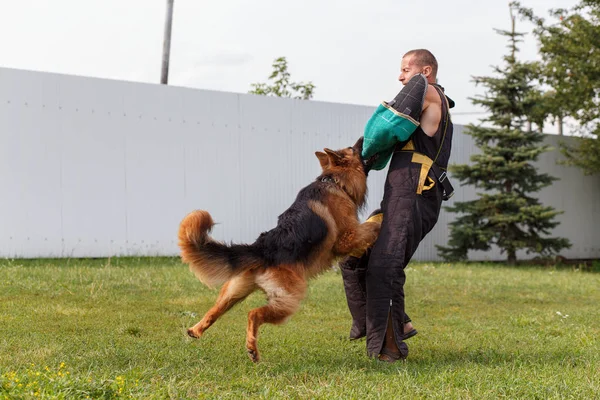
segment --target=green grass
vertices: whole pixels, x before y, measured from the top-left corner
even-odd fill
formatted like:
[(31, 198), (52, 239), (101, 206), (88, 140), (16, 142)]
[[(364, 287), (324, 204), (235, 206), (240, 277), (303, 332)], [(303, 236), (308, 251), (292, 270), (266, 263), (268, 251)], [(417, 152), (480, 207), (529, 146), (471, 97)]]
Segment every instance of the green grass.
[(0, 260), (0, 398), (163, 398), (390, 399), (394, 398), (417, 399), (587, 399), (600, 398), (600, 274), (568, 269), (532, 267), (511, 268), (477, 264), (411, 264), (407, 269), (407, 306), (419, 334), (409, 341), (410, 353), (408, 361), (386, 364), (367, 358), (364, 340), (348, 341), (350, 322), (339, 272), (332, 271), (314, 281), (300, 310), (285, 326), (262, 326), (259, 339), (262, 361), (255, 366), (244, 353), (246, 316), (250, 309), (264, 304), (264, 298), (258, 292), (224, 316), (198, 340), (189, 339), (185, 332), (213, 303), (217, 292), (203, 287), (177, 258), (141, 259), (57, 260)]

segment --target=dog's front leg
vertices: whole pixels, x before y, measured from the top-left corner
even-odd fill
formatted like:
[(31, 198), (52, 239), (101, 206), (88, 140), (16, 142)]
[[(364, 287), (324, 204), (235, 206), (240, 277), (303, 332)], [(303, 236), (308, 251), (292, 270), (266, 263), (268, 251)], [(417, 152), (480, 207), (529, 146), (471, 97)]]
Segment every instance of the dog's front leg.
[(344, 256), (350, 254), (361, 254), (374, 244), (378, 236), (381, 226), (381, 222), (377, 221), (367, 221), (343, 232), (339, 237), (335, 245), (334, 250), (337, 254)]

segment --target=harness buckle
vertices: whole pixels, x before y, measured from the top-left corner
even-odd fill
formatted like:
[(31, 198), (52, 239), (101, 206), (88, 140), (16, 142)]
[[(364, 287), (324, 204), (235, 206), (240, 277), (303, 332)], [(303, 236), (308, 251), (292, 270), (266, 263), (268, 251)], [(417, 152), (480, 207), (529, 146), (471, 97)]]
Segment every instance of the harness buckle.
[(453, 192), (449, 192), (451, 193), (449, 194), (444, 193), (443, 198), (444, 201), (446, 201), (450, 199), (454, 194), (454, 191), (451, 191)]
[(438, 178), (438, 181), (441, 183), (447, 179), (447, 176), (446, 171), (443, 171)]

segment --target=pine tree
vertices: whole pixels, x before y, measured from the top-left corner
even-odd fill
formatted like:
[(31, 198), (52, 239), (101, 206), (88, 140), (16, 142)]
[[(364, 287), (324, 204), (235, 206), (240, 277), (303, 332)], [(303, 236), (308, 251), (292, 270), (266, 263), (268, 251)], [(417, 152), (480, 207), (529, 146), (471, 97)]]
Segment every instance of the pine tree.
[(543, 134), (531, 128), (531, 121), (542, 127), (544, 118), (539, 109), (539, 100), (542, 94), (534, 84), (538, 75), (537, 63), (518, 62), (516, 58), (517, 46), (524, 34), (515, 32), (515, 20), (511, 12), (512, 31), (495, 30), (500, 34), (508, 38), (510, 52), (504, 58), (504, 67), (494, 67), (495, 77), (474, 77), (474, 81), (487, 89), (486, 94), (471, 99), (473, 103), (484, 107), (489, 113), (489, 117), (480, 120), (487, 125), (468, 125), (465, 133), (471, 135), (482, 153), (471, 156), (471, 165), (451, 165), (451, 174), (463, 184), (473, 185), (482, 191), (475, 200), (456, 203), (446, 210), (461, 214), (450, 224), (451, 232), (448, 247), (438, 246), (439, 253), (444, 259), (455, 260), (466, 259), (469, 250), (489, 250), (494, 244), (507, 254), (508, 263), (513, 264), (517, 262), (516, 254), (518, 250), (548, 255), (570, 246), (567, 239), (543, 237), (559, 224), (553, 220), (560, 213), (551, 207), (543, 206), (532, 194), (551, 184), (556, 178), (538, 172), (532, 164), (542, 153), (550, 150), (549, 146), (542, 145)]

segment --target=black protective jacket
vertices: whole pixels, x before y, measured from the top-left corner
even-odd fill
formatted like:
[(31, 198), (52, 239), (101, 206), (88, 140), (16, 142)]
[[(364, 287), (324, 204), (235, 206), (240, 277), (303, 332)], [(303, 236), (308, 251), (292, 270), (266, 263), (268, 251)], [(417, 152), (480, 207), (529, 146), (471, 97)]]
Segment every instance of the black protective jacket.
[(367, 337), (367, 354), (372, 357), (379, 355), (382, 348), (389, 316), (391, 316), (397, 345), (405, 357), (408, 353), (408, 348), (402, 340), (404, 323), (410, 320), (405, 312), (404, 294), (405, 268), (411, 259), (421, 241), (437, 222), (444, 194), (443, 188), (434, 172), (427, 164), (433, 161), (437, 166), (436, 171), (445, 171), (448, 165), (451, 149), (453, 127), (448, 110), (453, 102), (444, 95), (443, 88), (434, 85), (442, 100), (442, 116), (440, 126), (433, 137), (427, 136), (419, 126), (408, 142), (399, 143), (396, 147), (389, 166), (381, 207), (384, 217), (379, 237), (373, 247), (360, 258), (350, 257), (344, 260), (341, 265), (349, 308), (353, 317), (353, 323), (350, 334), (351, 338)]

